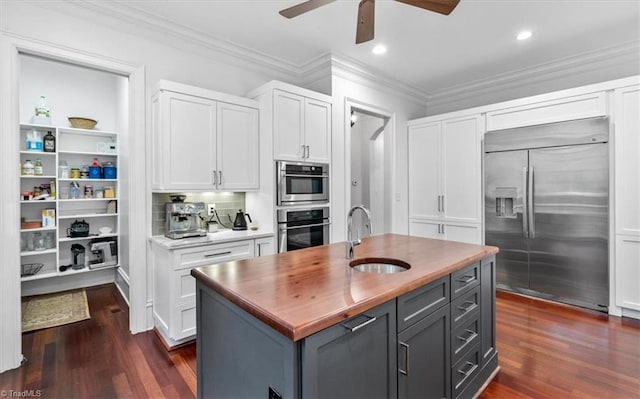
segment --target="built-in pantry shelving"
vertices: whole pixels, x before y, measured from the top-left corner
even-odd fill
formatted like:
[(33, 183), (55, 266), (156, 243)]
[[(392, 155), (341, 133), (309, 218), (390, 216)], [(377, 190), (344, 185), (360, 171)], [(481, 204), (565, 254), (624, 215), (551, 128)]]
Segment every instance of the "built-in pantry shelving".
[[(21, 215), (20, 244), (21, 265), (42, 264), (42, 268), (35, 274), (21, 277), (21, 281), (27, 281), (72, 275), (119, 266), (119, 262), (113, 265), (89, 264), (92, 258), (91, 245), (96, 239), (116, 242), (118, 248), (120, 233), (120, 219), (118, 211), (119, 181), (117, 177), (118, 163), (118, 144), (119, 134), (115, 132), (33, 124), (20, 124), (20, 188), (19, 199)], [(56, 142), (56, 151), (26, 150), (27, 136), (35, 131), (42, 138), (48, 131), (54, 135)], [(81, 178), (71, 174), (71, 169), (91, 165), (95, 158), (100, 164), (100, 176), (96, 178)], [(89, 235), (85, 237), (70, 237), (71, 227), (77, 220), (89, 223)], [(22, 167), (27, 160), (33, 161), (40, 159), (42, 166), (42, 175), (24, 175)], [(60, 267), (72, 265), (72, 246), (78, 249), (77, 245), (84, 247), (84, 256), (82, 267), (76, 262), (76, 267)], [(43, 199), (33, 199), (37, 187), (48, 196)], [(110, 165), (109, 176), (105, 176), (104, 164)], [(50, 219), (45, 223), (43, 211), (49, 212)], [(108, 233), (100, 232), (103, 227), (110, 229)], [(73, 186), (78, 188), (74, 193)]]

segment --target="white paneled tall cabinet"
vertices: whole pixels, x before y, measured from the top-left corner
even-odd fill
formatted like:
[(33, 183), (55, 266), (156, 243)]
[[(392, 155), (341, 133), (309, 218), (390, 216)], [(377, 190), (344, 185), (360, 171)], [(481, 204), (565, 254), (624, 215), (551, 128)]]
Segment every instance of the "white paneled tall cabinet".
[(409, 157), (409, 233), (413, 235), (474, 243), (482, 242), (481, 215), (481, 138), (483, 131), (483, 118), (481, 114), (457, 115), (450, 118), (426, 118), (410, 122), (408, 127)]
[(614, 90), (615, 149), (614, 153), (615, 163), (614, 167), (615, 183), (615, 251), (616, 273), (615, 277), (616, 291), (615, 301), (617, 306), (622, 307), (624, 316), (626, 310), (640, 312), (640, 84), (624, 87)]

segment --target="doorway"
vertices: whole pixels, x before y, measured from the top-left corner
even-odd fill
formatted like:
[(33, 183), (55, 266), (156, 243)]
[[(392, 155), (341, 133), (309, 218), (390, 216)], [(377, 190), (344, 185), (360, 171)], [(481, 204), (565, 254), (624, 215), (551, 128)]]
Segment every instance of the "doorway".
[[(390, 217), (388, 199), (386, 194), (390, 189), (388, 181), (385, 177), (388, 173), (385, 151), (385, 147), (388, 134), (385, 133), (390, 117), (356, 107), (351, 107), (350, 162), (350, 208), (356, 205), (363, 205), (371, 211), (371, 228), (372, 234), (379, 234), (389, 231), (388, 221)], [(353, 218), (352, 228), (355, 236), (360, 237), (368, 231), (363, 213), (356, 213)]]

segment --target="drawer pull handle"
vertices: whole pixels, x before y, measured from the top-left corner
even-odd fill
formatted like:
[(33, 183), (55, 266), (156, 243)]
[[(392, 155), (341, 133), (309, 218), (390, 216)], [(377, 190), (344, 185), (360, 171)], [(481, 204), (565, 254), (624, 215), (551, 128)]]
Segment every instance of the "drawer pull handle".
[[(470, 311), (477, 306), (475, 301), (466, 301), (461, 305), (457, 306), (457, 310), (458, 309), (465, 312), (463, 313), (466, 313)], [(464, 306), (464, 305), (468, 305), (469, 306)]]
[(475, 275), (465, 275), (460, 278), (457, 278), (456, 281), (464, 284), (467, 284), (475, 280), (476, 279)]
[(399, 345), (404, 348), (405, 348), (405, 357), (404, 368), (405, 369), (399, 368), (399, 372), (404, 375), (409, 375), (409, 345), (403, 342), (399, 342)]
[(465, 365), (470, 367), (469, 368), (467, 371), (464, 371), (460, 369), (458, 369), (458, 373), (464, 375), (463, 381), (465, 379), (474, 372), (477, 367), (477, 365), (471, 362), (467, 361), (466, 360)]
[(464, 342), (464, 344), (463, 346), (467, 344), (477, 337), (478, 334), (475, 331), (466, 329), (468, 330), (464, 330), (470, 335), (466, 338), (465, 338), (461, 336), (457, 336), (457, 339)]
[(228, 255), (232, 253), (232, 251), (226, 251), (224, 252), (217, 253), (211, 254), (207, 254), (206, 253), (205, 258), (216, 257), (214, 256)]
[(355, 326), (350, 326), (343, 324), (341, 325), (352, 332), (354, 332), (366, 326), (367, 325), (372, 323), (377, 320), (377, 319), (378, 318), (365, 315), (362, 316), (369, 318), (365, 321)]

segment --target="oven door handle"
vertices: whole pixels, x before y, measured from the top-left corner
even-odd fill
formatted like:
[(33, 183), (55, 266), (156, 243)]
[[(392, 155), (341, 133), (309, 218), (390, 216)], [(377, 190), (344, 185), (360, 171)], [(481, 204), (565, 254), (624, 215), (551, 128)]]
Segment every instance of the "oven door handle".
[(309, 178), (327, 178), (329, 177), (328, 174), (292, 174), (282, 173), (282, 176), (285, 177), (290, 177)]
[(327, 223), (321, 223), (304, 225), (300, 226), (286, 227), (280, 227), (280, 231), (285, 231), (289, 230), (305, 228), (323, 226), (330, 225), (331, 223), (329, 222), (325, 222)]

